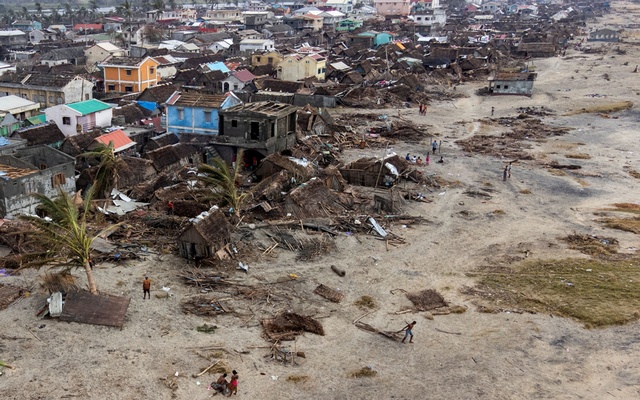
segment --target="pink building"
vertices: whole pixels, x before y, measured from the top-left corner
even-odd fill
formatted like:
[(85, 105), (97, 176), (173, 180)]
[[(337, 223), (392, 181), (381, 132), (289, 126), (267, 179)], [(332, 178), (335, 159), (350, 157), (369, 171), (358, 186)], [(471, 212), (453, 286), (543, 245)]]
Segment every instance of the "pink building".
[(386, 16), (392, 16), (396, 15), (401, 16), (405, 16), (409, 15), (411, 8), (411, 4), (410, 0), (374, 0), (374, 5), (378, 14)]

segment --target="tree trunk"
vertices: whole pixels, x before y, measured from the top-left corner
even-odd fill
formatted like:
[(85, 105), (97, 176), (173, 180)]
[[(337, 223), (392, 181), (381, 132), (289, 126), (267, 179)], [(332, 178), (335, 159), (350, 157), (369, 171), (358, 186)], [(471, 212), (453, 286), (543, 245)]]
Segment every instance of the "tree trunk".
[(84, 267), (88, 282), (90, 292), (93, 294), (97, 294), (98, 293), (92, 270), (89, 261), (85, 261)]

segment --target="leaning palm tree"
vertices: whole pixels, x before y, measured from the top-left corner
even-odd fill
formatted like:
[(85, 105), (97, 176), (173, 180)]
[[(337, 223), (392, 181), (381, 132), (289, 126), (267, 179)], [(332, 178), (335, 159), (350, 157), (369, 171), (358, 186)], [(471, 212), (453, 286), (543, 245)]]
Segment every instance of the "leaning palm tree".
[(80, 157), (84, 157), (89, 160), (100, 160), (94, 181), (95, 193), (103, 198), (109, 198), (112, 189), (118, 189), (119, 173), (125, 165), (124, 161), (119, 157), (115, 155), (113, 142), (108, 145), (101, 144), (91, 151), (81, 154)]
[(47, 247), (47, 252), (29, 258), (22, 267), (41, 267), (46, 265), (54, 267), (63, 267), (67, 269), (78, 268), (84, 268), (87, 278), (89, 289), (92, 294), (97, 294), (97, 289), (90, 263), (90, 255), (92, 242), (97, 237), (115, 229), (119, 226), (112, 225), (97, 235), (92, 236), (87, 230), (87, 218), (94, 191), (90, 187), (80, 209), (73, 198), (60, 189), (58, 198), (53, 199), (41, 194), (33, 194), (40, 201), (40, 207), (46, 214), (48, 218), (41, 218), (37, 216), (22, 216), (21, 218), (30, 221), (41, 234), (37, 239), (44, 241)]
[[(231, 208), (236, 216), (240, 216), (240, 209), (247, 195), (240, 192), (237, 187), (236, 182), (240, 172), (240, 167), (238, 166), (234, 169), (230, 169), (224, 160), (218, 158), (214, 158), (213, 165), (205, 164), (201, 164), (198, 169), (198, 179), (207, 186), (212, 187), (212, 200), (223, 203)], [(238, 160), (242, 160), (242, 150), (237, 155)]]

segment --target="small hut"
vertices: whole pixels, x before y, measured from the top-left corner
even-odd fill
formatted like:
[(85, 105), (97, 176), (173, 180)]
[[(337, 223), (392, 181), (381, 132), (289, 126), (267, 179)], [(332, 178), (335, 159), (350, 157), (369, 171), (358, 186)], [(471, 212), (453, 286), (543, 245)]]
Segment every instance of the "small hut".
[(227, 245), (230, 241), (230, 236), (232, 228), (223, 213), (219, 212), (212, 212), (208, 213), (204, 213), (194, 219), (190, 226), (185, 229), (180, 235), (178, 240), (180, 255), (185, 258), (190, 259), (200, 259), (209, 257)]

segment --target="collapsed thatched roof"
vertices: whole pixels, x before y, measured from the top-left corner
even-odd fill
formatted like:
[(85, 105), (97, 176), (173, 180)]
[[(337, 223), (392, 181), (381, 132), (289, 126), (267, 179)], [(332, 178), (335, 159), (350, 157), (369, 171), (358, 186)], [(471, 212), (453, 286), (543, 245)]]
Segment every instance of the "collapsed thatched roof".
[(229, 243), (232, 227), (222, 212), (210, 212), (208, 216), (203, 219), (194, 222), (181, 233), (180, 240), (183, 241), (189, 236), (189, 232), (195, 231), (206, 243), (212, 245), (224, 243)]
[(339, 194), (333, 191), (326, 186), (322, 179), (313, 178), (307, 182), (290, 191), (284, 202), (284, 211), (291, 214), (300, 219), (332, 216), (340, 213), (344, 210), (345, 205), (341, 200)]
[(298, 180), (306, 181), (316, 174), (316, 171), (314, 167), (310, 162), (280, 155), (281, 154), (274, 153), (263, 159), (260, 164), (255, 173), (260, 178), (272, 175), (280, 170), (286, 170), (292, 175), (298, 177)]

